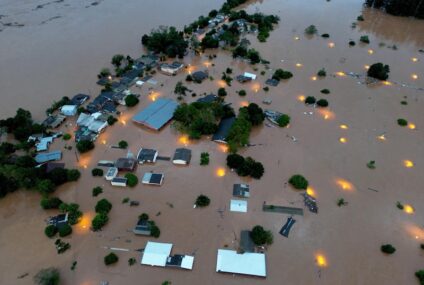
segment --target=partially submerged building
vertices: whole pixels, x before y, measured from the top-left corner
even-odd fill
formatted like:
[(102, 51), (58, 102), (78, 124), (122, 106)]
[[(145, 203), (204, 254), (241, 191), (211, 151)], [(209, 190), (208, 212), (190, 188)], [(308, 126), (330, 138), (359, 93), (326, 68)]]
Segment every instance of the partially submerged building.
[(217, 132), (212, 136), (212, 141), (223, 143), (227, 143), (227, 141), (226, 140), (230, 130), (236, 119), (235, 117), (228, 117), (230, 118), (225, 118), (220, 121)]
[(217, 255), (216, 272), (229, 273), (236, 274), (249, 275), (253, 276), (266, 277), (266, 263), (265, 254), (261, 253), (253, 253), (249, 252), (243, 253), (237, 253), (236, 251), (224, 249), (219, 249)]
[(123, 177), (116, 177), (111, 180), (111, 184), (112, 186), (125, 187), (127, 186), (127, 178)]
[(247, 201), (241, 200), (231, 200), (230, 203), (230, 211), (233, 212), (240, 212), (245, 213), (247, 212), (247, 208), (248, 204)]
[(219, 96), (218, 96), (214, 94), (211, 94), (207, 95), (203, 97), (196, 100), (196, 102), (203, 103), (211, 103), (215, 102), (219, 100)]
[(73, 105), (80, 106), (90, 98), (90, 96), (85, 94), (77, 94), (71, 99), (70, 104), (71, 105)]
[(138, 235), (151, 236), (151, 223), (149, 223), (149, 221), (145, 219), (139, 219), (136, 226), (135, 226), (133, 230), (134, 234)]
[(120, 171), (129, 171), (131, 172), (135, 170), (137, 164), (135, 159), (131, 158), (119, 158), (115, 163), (115, 167)]
[(106, 180), (108, 181), (112, 181), (118, 174), (118, 168), (114, 167), (110, 167), (107, 171), (105, 177)]
[(249, 185), (247, 184), (234, 184), (233, 187), (233, 195), (234, 197), (245, 198), (249, 198), (250, 196), (250, 192)]
[(190, 163), (192, 154), (190, 149), (182, 148), (177, 148), (175, 152), (172, 160), (173, 164), (182, 165), (187, 165)]
[(155, 163), (158, 156), (158, 151), (153, 149), (141, 148), (138, 153), (137, 155), (137, 159), (139, 164), (150, 163)]
[(197, 71), (193, 73), (192, 72), (192, 76), (193, 80), (194, 81), (198, 83), (202, 83), (201, 82), (209, 77), (208, 73), (205, 71)]
[(51, 217), (48, 219), (48, 223), (49, 225), (53, 225), (58, 228), (59, 228), (64, 225), (68, 223), (68, 213), (63, 213), (65, 214), (60, 214), (56, 216)]
[(192, 270), (194, 261), (194, 257), (186, 255), (178, 255), (170, 256), (173, 245), (169, 243), (161, 243), (148, 241), (143, 253), (142, 252), (141, 264), (145, 265), (165, 267), (174, 267), (184, 269)]
[(60, 112), (65, 116), (75, 116), (77, 114), (78, 106), (76, 105), (65, 105), (61, 107)]
[(168, 75), (174, 75), (178, 73), (184, 66), (184, 64), (179, 62), (174, 62), (169, 64), (167, 63), (162, 64), (160, 67), (161, 72), (162, 72)]
[(178, 108), (178, 103), (172, 99), (160, 98), (154, 102), (133, 117), (133, 121), (142, 125), (146, 127), (157, 131), (164, 127), (173, 117), (174, 111)]
[(143, 184), (161, 186), (162, 184), (164, 179), (164, 175), (165, 174), (148, 172), (143, 175), (142, 182)]
[(53, 128), (53, 129), (58, 127), (66, 120), (66, 116), (62, 115), (58, 115), (54, 116), (50, 116), (42, 122), (42, 125), (46, 127), (47, 128)]

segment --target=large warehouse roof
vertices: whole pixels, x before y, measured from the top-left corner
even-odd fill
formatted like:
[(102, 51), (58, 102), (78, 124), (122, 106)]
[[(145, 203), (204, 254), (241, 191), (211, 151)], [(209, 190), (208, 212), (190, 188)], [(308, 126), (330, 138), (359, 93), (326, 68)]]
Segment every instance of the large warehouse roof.
[(149, 128), (156, 130), (160, 129), (167, 123), (172, 119), (175, 110), (178, 106), (177, 102), (171, 99), (159, 98), (133, 117), (133, 121), (141, 124)]
[(218, 249), (216, 271), (221, 272), (231, 273), (266, 277), (266, 266), (265, 255), (261, 253), (247, 253), (239, 254), (235, 251), (231, 250)]

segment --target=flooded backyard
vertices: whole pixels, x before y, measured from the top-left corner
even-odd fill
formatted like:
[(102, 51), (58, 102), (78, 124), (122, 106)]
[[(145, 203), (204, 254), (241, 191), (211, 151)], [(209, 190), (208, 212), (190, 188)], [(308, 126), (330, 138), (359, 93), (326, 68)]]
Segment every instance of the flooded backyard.
[[(62, 186), (56, 193), (63, 201), (79, 203), (84, 217), (67, 240), (73, 247), (62, 255), (57, 255), (53, 240), (44, 236), (45, 219), (57, 212), (41, 210), (39, 193), (20, 190), (0, 200), (0, 252), (4, 261), (0, 263), (0, 284), (33, 284), (32, 278), (40, 268), (54, 266), (59, 268), (64, 284), (94, 285), (105, 279), (111, 284), (160, 284), (167, 279), (174, 284), (264, 284), (418, 284), (413, 272), (422, 269), (423, 253), (419, 245), (424, 242), (423, 206), (424, 140), (424, 52), (424, 20), (394, 17), (363, 7), (361, 0), (329, 1), (264, 0), (250, 2), (244, 8), (250, 13), (258, 11), (279, 16), (281, 21), (265, 43), (259, 43), (254, 35), (246, 35), (250, 42), (270, 64), (268, 70), (261, 64), (252, 66), (235, 59), (225, 50), (208, 51), (200, 56), (187, 55), (183, 61), (192, 67), (176, 76), (155, 75), (158, 84), (151, 87), (155, 95), (149, 95), (148, 87), (133, 88), (142, 98), (134, 109), (124, 109), (119, 121), (99, 137), (94, 151), (81, 155), (65, 150), (63, 160), (69, 168), (77, 168), (83, 173), (79, 181)], [(110, 58), (117, 52), (137, 57), (143, 52), (139, 37), (160, 25), (174, 25), (180, 28), (221, 5), (224, 1), (165, 0), (127, 1), (106, 0), (98, 1), (0, 1), (0, 70), (1, 118), (12, 116), (19, 107), (29, 109), (37, 120), (43, 120), (52, 101), (79, 93), (95, 96), (100, 92), (96, 75), (102, 67), (109, 67)], [(241, 84), (235, 81), (227, 90), (226, 100), (236, 109), (250, 102), (289, 114), (292, 120), (288, 128), (262, 126), (255, 128), (250, 137), (251, 146), (239, 152), (244, 156), (250, 156), (264, 164), (266, 174), (259, 180), (240, 178), (226, 167), (226, 149), (207, 138), (197, 141), (186, 141), (169, 125), (159, 132), (148, 131), (132, 123), (131, 118), (158, 97), (177, 98), (173, 91), (177, 81), (182, 81), (197, 94), (214, 92), (226, 84), (219, 80), (226, 67), (232, 68), (234, 77), (247, 71), (259, 75), (252, 83)], [(171, 156), (177, 147), (187, 146), (194, 154), (189, 167), (179, 167), (161, 160), (153, 165), (139, 165), (135, 173), (139, 176), (150, 170), (166, 174), (164, 185), (158, 188), (139, 184), (136, 188), (114, 188), (105, 179), (92, 177), (91, 171), (100, 159), (113, 160), (127, 155), (127, 150), (110, 148), (121, 140), (126, 140), (132, 153), (136, 154), (140, 147), (156, 148), (162, 156)], [(215, 273), (217, 248), (238, 249), (240, 230), (250, 229), (259, 223), (274, 233), (274, 243), (266, 249), (267, 279)], [(196, 255), (192, 272), (139, 265), (140, 252), (149, 238), (133, 235), (132, 230), (142, 212), (149, 213), (162, 230), (159, 242), (174, 243), (173, 252)], [(289, 215), (262, 212), (263, 203), (303, 208), (302, 196), (285, 182), (297, 172), (307, 177), (319, 207), (318, 215), (305, 211), (305, 216), (298, 216), (288, 239), (277, 234)], [(251, 194), (247, 214), (229, 212), (233, 183), (250, 183)], [(113, 205), (108, 225), (100, 232), (89, 231), (97, 198), (107, 198)], [(368, 85), (364, 83), (367, 67), (376, 62), (388, 64), (391, 69), (388, 81)], [(291, 71), (295, 76), (264, 92), (265, 82), (278, 67)], [(198, 84), (184, 82), (188, 72), (207, 69), (214, 79)], [(120, 260), (116, 266), (105, 267), (103, 259), (111, 247), (129, 249), (118, 253)], [(325, 110), (305, 105), (301, 99), (308, 96), (327, 99), (330, 104)], [(204, 209), (193, 209), (194, 200), (201, 193), (211, 198), (211, 205)], [(379, 247), (387, 242), (397, 247), (395, 255), (384, 256)], [(401, 212), (396, 206), (397, 201), (414, 206), (414, 213)], [(208, 166), (199, 166), (200, 152), (210, 153), (211, 161)], [(317, 27), (318, 35), (307, 37), (303, 31), (309, 24)], [(401, 128), (395, 121), (405, 117), (415, 128)], [(140, 201), (139, 207), (130, 207), (121, 201), (126, 197)], [(61, 131), (72, 133), (76, 122), (68, 121)], [(92, 187), (103, 186), (103, 194), (92, 198)], [(51, 149), (64, 149), (66, 142), (57, 140)], [(370, 44), (358, 43), (361, 35), (369, 35)], [(326, 68), (327, 78), (316, 78), (317, 71)], [(341, 197), (349, 203), (346, 207), (337, 207), (337, 201)], [(132, 257), (137, 258), (137, 264), (130, 267), (127, 260)], [(370, 169), (365, 165), (372, 160), (376, 162), (376, 169)], [(235, 93), (243, 88), (248, 96), (242, 97)], [(69, 270), (73, 261), (78, 261), (76, 271)], [(331, 89), (331, 94), (320, 94), (321, 89)], [(183, 100), (189, 103), (197, 99), (187, 96)], [(272, 100), (270, 107), (262, 103), (264, 99)], [(349, 40), (356, 40), (356, 46), (349, 47)], [(366, 21), (355, 21), (361, 13)], [(328, 32), (329, 38), (319, 37)], [(223, 167), (226, 173), (217, 173)], [(218, 55), (211, 60), (209, 54)]]

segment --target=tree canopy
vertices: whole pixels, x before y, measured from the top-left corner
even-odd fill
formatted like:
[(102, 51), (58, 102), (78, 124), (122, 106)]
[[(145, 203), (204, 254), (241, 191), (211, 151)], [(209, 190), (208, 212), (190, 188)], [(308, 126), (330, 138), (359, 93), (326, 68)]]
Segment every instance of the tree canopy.
[(184, 38), (184, 33), (179, 31), (174, 27), (161, 27), (158, 29), (154, 30), (153, 29), (149, 35), (145, 34), (142, 38), (142, 43), (147, 49), (156, 53), (163, 53), (172, 58), (177, 57), (175, 56), (183, 57), (185, 53), (188, 46), (188, 42)]

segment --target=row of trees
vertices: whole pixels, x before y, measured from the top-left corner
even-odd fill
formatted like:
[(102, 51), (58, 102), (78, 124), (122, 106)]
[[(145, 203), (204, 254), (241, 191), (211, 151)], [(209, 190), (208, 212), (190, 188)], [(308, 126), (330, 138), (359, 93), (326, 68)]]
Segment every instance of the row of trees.
[(252, 48), (253, 49), (249, 49), (244, 45), (239, 45), (233, 50), (232, 54), (233, 58), (238, 58), (238, 57), (247, 59), (249, 60), (251, 64), (256, 64), (260, 62), (261, 62), (261, 57), (258, 51)]
[(15, 116), (8, 118), (4, 120), (0, 120), (0, 128), (3, 128), (8, 133), (13, 135), (15, 139), (23, 143), (27, 141), (29, 136), (33, 134), (44, 133), (46, 128), (39, 124), (33, 122), (31, 112), (20, 108), (17, 111)]
[(188, 46), (188, 42), (184, 38), (184, 34), (182, 31), (178, 31), (175, 27), (161, 27), (153, 31), (148, 35), (147, 34), (143, 35), (141, 41), (144, 46), (150, 51), (157, 53), (163, 53), (172, 58), (178, 57), (182, 58), (184, 55)]

